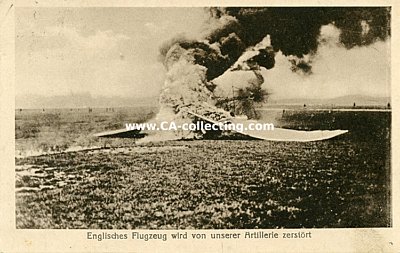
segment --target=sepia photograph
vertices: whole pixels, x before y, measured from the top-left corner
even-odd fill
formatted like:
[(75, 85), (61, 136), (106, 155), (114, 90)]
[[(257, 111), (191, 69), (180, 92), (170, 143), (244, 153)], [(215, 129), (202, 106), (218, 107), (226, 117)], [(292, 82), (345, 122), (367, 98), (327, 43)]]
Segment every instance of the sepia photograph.
[[(389, 228), (393, 227), (392, 196), (392, 167), (391, 26), (392, 8), (388, 6), (314, 6), (300, 7), (267, 6), (247, 7), (241, 7), (15, 7), (15, 194), (15, 226), (17, 230), (70, 229), (139, 230), (131, 237), (141, 239), (141, 230), (211, 230), (222, 229), (256, 231), (287, 229), (360, 228)], [(106, 238), (110, 235), (96, 233), (91, 239)]]
[(398, 4), (389, 0), (367, 0), (357, 3), (318, 1), (309, 0), (292, 2), (224, 1), (219, 3), (184, 1), (159, 2), (86, 0), (82, 1), (0, 0), (0, 218), (0, 252), (334, 252), (398, 252), (399, 176), (398, 132), (395, 126), (399, 124), (397, 86), (400, 62), (397, 40), (399, 35)]

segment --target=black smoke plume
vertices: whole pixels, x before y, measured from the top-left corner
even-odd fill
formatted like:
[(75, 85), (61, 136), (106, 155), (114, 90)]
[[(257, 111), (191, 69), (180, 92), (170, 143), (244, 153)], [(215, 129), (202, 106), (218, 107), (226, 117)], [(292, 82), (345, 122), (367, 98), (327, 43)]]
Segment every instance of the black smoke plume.
[[(312, 74), (312, 57), (304, 58), (316, 53), (320, 42), (319, 37), (322, 26), (330, 24), (335, 26), (341, 31), (340, 42), (345, 48), (350, 49), (357, 46), (367, 46), (379, 40), (386, 40), (390, 35), (391, 7), (268, 7), (264, 8), (256, 7), (231, 7), (223, 8), (214, 7), (206, 9), (210, 12), (209, 31), (199, 40), (189, 40), (179, 36), (166, 43), (160, 48), (160, 54), (169, 74), (169, 79), (164, 86), (164, 92), (162, 96), (176, 111), (196, 104), (196, 99), (200, 98), (201, 102), (211, 102), (207, 99), (213, 96), (215, 85), (211, 81), (229, 71), (241, 70), (252, 71), (258, 76), (261, 67), (268, 69), (273, 68), (275, 63), (275, 53), (281, 51), (292, 64), (292, 71), (308, 74)], [(267, 94), (260, 90), (262, 85), (258, 82), (255, 87), (244, 88), (240, 92), (240, 96), (247, 97), (251, 90)], [(250, 51), (257, 53), (246, 59), (245, 64), (234, 65), (243, 54)], [(172, 95), (172, 90), (179, 91), (176, 86), (185, 85), (180, 96)], [(268, 35), (270, 40), (270, 45), (256, 48)], [(190, 71), (196, 72), (195, 76), (191, 76)], [(186, 68), (187, 65), (193, 65), (197, 67)], [(263, 98), (268, 96), (261, 95), (258, 97)], [(213, 106), (219, 106), (217, 101)], [(198, 96), (192, 95), (197, 92)], [(242, 111), (252, 111), (246, 109)]]

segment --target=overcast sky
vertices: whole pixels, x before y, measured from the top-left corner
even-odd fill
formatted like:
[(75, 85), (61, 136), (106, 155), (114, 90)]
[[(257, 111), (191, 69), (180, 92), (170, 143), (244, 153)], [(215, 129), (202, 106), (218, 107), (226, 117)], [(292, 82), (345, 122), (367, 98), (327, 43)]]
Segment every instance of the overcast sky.
[(181, 8), (50, 8), (18, 8), (16, 12), (16, 94), (61, 95), (82, 92), (89, 92), (93, 95), (150, 96), (157, 95), (164, 79), (164, 68), (158, 60), (158, 50), (161, 43), (179, 33), (198, 34), (201, 30), (207, 14), (203, 8), (189, 9)]
[[(158, 49), (162, 43), (180, 33), (184, 33), (191, 37), (198, 35), (203, 29), (209, 14), (202, 8), (16, 8), (16, 96), (31, 94), (51, 96), (56, 95), (66, 95), (86, 92), (94, 96), (112, 96), (145, 97), (158, 95), (165, 76), (165, 71), (158, 59)], [(352, 94), (376, 96), (390, 96), (389, 49), (389, 42), (381, 42), (366, 48), (356, 48), (349, 51), (332, 43), (323, 46), (313, 61), (313, 76), (301, 76), (290, 71), (290, 65), (284, 57), (278, 53), (276, 68), (263, 72), (266, 80), (266, 88), (270, 90), (276, 98), (298, 98), (306, 96), (320, 98), (326, 98)], [(332, 41), (335, 42), (335, 29), (326, 29), (325, 36), (333, 36)]]

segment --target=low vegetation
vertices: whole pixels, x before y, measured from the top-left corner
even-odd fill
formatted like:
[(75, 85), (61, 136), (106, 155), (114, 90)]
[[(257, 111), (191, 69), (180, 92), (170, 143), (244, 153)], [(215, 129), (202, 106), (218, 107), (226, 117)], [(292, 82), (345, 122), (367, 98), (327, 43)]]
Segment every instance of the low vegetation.
[(289, 127), (307, 129), (350, 129), (349, 133), (332, 140), (306, 143), (255, 141), (174, 141), (136, 145), (133, 140), (126, 140), (128, 147), (112, 146), (105, 149), (21, 158), (16, 159), (17, 170), (16, 187), (16, 228), (90, 228), (147, 229), (274, 228), (278, 227), (293, 228), (308, 227), (390, 227), (390, 113), (368, 112), (310, 112), (302, 111), (286, 113), (278, 124)]

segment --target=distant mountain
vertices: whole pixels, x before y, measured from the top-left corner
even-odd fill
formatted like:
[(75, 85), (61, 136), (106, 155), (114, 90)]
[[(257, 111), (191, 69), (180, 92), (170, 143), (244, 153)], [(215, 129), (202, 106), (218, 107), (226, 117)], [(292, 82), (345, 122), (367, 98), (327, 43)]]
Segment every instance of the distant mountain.
[(357, 106), (361, 106), (386, 105), (391, 102), (391, 97), (377, 97), (358, 95), (348, 95), (329, 99), (297, 99), (299, 98), (293, 99), (280, 99), (276, 100), (272, 99), (268, 102), (271, 104), (276, 104), (299, 105), (306, 104), (309, 105), (334, 105), (347, 106), (351, 106), (355, 103)]
[[(100, 97), (93, 97), (88, 93), (80, 93), (76, 94), (55, 96), (28, 95), (20, 96), (16, 96), (15, 105), (16, 103), (16, 108), (29, 109), (54, 108), (69, 108), (102, 107), (124, 107), (147, 106), (158, 106), (158, 97), (108, 97), (104, 96)], [(269, 105), (301, 105), (305, 104), (310, 105), (326, 105), (353, 106), (354, 102), (358, 106), (386, 106), (391, 101), (390, 97), (377, 97), (357, 95), (350, 95), (329, 99), (280, 99), (276, 100), (271, 98), (268, 102)]]
[(120, 107), (143, 106), (158, 106), (158, 97), (108, 97), (104, 96), (100, 97), (93, 97), (88, 93), (79, 93), (77, 94), (55, 96), (27, 95), (20, 96), (16, 96), (15, 100), (15, 104), (16, 108), (29, 109), (52, 108), (77, 108), (94, 107), (92, 108), (101, 107)]

